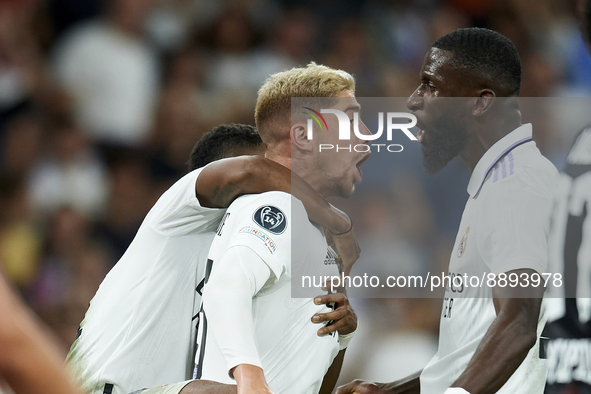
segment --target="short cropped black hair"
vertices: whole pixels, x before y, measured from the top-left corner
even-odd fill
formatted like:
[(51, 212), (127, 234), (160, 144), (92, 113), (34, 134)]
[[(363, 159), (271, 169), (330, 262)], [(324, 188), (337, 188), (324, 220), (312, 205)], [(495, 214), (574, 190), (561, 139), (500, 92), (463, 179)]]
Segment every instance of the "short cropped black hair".
[(214, 128), (203, 135), (203, 137), (197, 142), (192, 151), (188, 162), (189, 170), (190, 171), (200, 168), (212, 162), (220, 159), (234, 156), (238, 149), (251, 147), (256, 148), (262, 144), (262, 141), (257, 130), (254, 126), (242, 124), (224, 124)]
[(438, 39), (431, 47), (451, 52), (453, 54), (450, 65), (458, 70), (467, 72), (483, 82), (497, 87), (495, 93), (500, 96), (518, 96), (521, 82), (521, 61), (515, 45), (506, 37), (495, 31), (482, 28), (462, 28), (454, 31)]

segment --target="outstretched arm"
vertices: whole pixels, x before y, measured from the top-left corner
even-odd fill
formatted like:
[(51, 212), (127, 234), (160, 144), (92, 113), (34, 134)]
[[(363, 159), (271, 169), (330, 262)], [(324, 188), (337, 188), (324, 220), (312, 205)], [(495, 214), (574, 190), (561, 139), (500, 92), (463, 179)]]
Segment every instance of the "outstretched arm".
[(336, 394), (420, 394), (420, 383), (419, 378), (421, 371), (415, 373), (397, 381), (389, 383), (375, 383), (356, 380), (338, 388)]
[(53, 346), (49, 337), (38, 327), (33, 318), (14, 294), (5, 280), (0, 273), (0, 350), (0, 385), (4, 380), (16, 394), (46, 393), (51, 394), (81, 394), (73, 385), (63, 366), (63, 361)]
[[(525, 288), (497, 287), (493, 288), (493, 299), (497, 316), (485, 334), (464, 372), (460, 376), (450, 387), (461, 387), (473, 394), (481, 394), (496, 393), (515, 372), (537, 340), (537, 327), (544, 288), (540, 286)], [(520, 269), (507, 272), (531, 277), (536, 271), (529, 269)]]

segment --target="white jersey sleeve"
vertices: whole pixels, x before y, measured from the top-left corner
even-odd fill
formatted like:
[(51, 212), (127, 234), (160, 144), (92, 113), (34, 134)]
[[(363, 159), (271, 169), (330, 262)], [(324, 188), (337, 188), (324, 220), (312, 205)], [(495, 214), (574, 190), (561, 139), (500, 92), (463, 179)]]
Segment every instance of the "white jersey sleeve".
[(480, 234), (480, 238), (477, 242), (482, 246), (479, 250), (483, 260), (493, 274), (498, 274), (518, 269), (532, 269), (539, 273), (548, 272), (548, 251), (549, 216), (552, 206), (552, 189), (555, 185), (547, 180), (556, 179), (552, 177), (543, 178), (539, 177), (516, 176), (510, 177), (495, 185), (499, 190), (487, 195), (485, 203), (489, 208), (481, 211), (482, 217), (480, 222), (488, 224)]
[[(249, 195), (236, 200), (228, 209), (228, 215), (232, 215), (232, 223), (228, 240), (226, 249), (236, 246), (244, 246), (253, 250), (260, 258), (270, 268), (276, 279), (291, 273), (291, 219), (292, 211), (305, 214), (305, 210), (300, 201), (294, 198), (289, 194), (281, 192), (269, 192), (258, 195), (256, 199)], [(219, 253), (219, 251), (210, 250), (210, 255)]]
[(196, 182), (200, 173), (208, 166), (204, 166), (189, 173), (176, 182), (169, 190), (162, 195), (146, 218), (147, 223), (156, 231), (166, 236), (180, 236), (196, 232), (202, 233), (203, 232), (214, 231), (225, 211), (224, 209), (208, 208), (202, 206), (196, 196)]
[(252, 297), (258, 293), (271, 276), (271, 271), (265, 263), (252, 249), (242, 245), (229, 248), (218, 262), (208, 281), (203, 299), (204, 309), (208, 311), (208, 320), (213, 334), (225, 358), (228, 371), (240, 364), (249, 364), (262, 367), (254, 339), (254, 332), (252, 310)]

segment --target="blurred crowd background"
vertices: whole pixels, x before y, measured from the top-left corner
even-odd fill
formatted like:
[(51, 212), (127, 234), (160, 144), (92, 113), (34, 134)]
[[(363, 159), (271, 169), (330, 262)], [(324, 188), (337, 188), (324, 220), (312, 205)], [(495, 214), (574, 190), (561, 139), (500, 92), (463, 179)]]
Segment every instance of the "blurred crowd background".
[[(190, 0), (0, 0), (0, 266), (27, 302), (58, 337), (65, 355), (99, 283), (129, 245), (145, 214), (163, 191), (186, 172), (186, 162), (193, 146), (203, 133), (220, 123), (252, 123), (257, 90), (269, 74), (314, 61), (355, 74), (358, 97), (406, 97), (416, 88), (423, 57), (433, 41), (456, 28), (474, 26), (493, 28), (510, 38), (517, 45), (523, 64), (522, 97), (591, 97), (591, 62), (580, 34), (576, 0), (244, 0), (222, 1)], [(358, 189), (362, 205), (336, 201), (345, 209), (351, 209), (363, 250), (364, 262), (378, 261), (381, 266), (396, 266), (397, 273), (412, 273), (415, 266), (446, 266), (464, 204), (469, 173), (460, 161), (453, 161), (439, 176), (427, 177), (421, 167), (420, 150), (414, 145), (393, 163), (385, 156), (376, 161), (392, 171), (368, 177)], [(360, 322), (359, 335), (352, 343), (340, 381), (357, 378), (391, 380), (421, 368), (435, 352), (441, 299), (354, 299)], [(543, 153), (560, 167), (574, 131), (546, 126), (533, 132)]]

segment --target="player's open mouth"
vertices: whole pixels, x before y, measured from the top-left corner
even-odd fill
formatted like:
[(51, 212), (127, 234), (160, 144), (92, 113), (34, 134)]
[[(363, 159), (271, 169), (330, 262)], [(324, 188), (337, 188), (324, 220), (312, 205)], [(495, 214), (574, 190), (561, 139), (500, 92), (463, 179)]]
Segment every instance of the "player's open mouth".
[(425, 132), (421, 129), (419, 129), (416, 136), (418, 142), (421, 143), (423, 139), (424, 133)]

